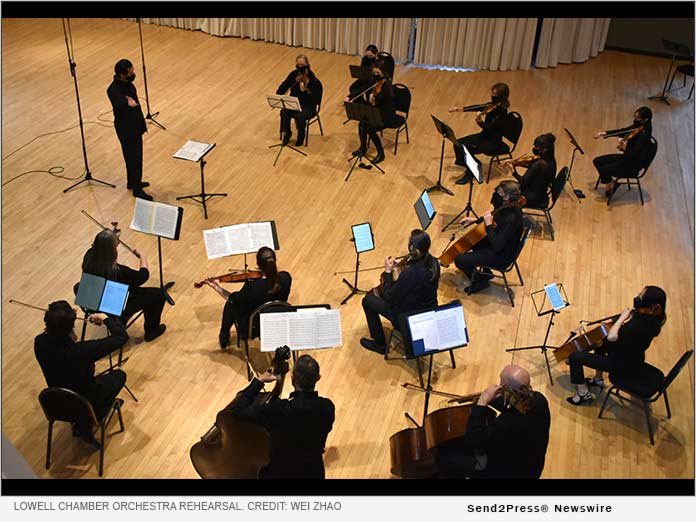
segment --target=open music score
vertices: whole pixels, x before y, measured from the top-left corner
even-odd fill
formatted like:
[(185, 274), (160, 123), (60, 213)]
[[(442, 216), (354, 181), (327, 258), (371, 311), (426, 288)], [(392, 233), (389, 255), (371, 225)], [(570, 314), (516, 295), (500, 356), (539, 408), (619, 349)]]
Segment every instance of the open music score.
[(268, 313), (260, 313), (260, 330), (261, 352), (273, 351), (279, 346), (287, 345), (293, 350), (304, 350), (337, 347), (342, 345), (342, 337), (340, 313), (339, 309), (332, 310), (321, 307), (319, 308), (305, 308), (290, 312)]
[(181, 219), (183, 212), (183, 208), (158, 202), (144, 200), (136, 197), (134, 214), (130, 227), (133, 230), (154, 235), (163, 237), (174, 240), (178, 240), (181, 226)]
[(408, 316), (408, 324), (410, 331), (414, 356), (426, 355), (467, 345), (469, 341), (468, 332), (461, 302), (438, 307), (434, 310)]
[(216, 145), (214, 144), (199, 142), (192, 140), (188, 140), (182, 147), (173, 154), (172, 158), (182, 159), (190, 161), (197, 162), (210, 150)]
[(77, 305), (87, 310), (94, 312), (103, 312), (112, 315), (117, 316), (121, 315), (125, 306), (129, 292), (129, 287), (130, 286), (87, 273), (83, 273), (79, 285), (75, 301)]
[(212, 259), (239, 254), (255, 253), (260, 248), (265, 246), (275, 250), (279, 249), (275, 221), (265, 221), (220, 227), (203, 231), (205, 245), (208, 259)]

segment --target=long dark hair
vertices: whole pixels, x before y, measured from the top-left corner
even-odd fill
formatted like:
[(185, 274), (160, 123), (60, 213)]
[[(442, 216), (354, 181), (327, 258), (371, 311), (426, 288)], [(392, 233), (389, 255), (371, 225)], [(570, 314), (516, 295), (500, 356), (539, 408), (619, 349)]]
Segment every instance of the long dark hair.
[(556, 137), (551, 133), (547, 133), (539, 136), (535, 138), (534, 143), (534, 147), (540, 150), (540, 155), (542, 159), (546, 162), (553, 160), (555, 160), (555, 143)]
[(666, 321), (666, 293), (660, 287), (654, 286), (645, 286), (645, 293), (641, 300), (644, 307), (649, 308), (655, 305), (659, 305), (661, 309), (661, 313), (654, 315), (640, 314), (645, 318), (654, 321), (655, 336), (659, 335), (661, 328)]
[(429, 249), (431, 245), (431, 241), (429, 235), (425, 231), (418, 229), (413, 229), (409, 238), (409, 251), (414, 262), (423, 264), (431, 273), (431, 282), (436, 282), (439, 278), (440, 273), (439, 262), (436, 258), (429, 253)]
[(495, 93), (495, 95), (499, 97), (502, 107), (506, 109), (510, 107), (509, 96), (509, 86), (504, 83), (497, 83), (491, 88)]
[(276, 293), (280, 288), (279, 277), (276, 262), (276, 256), (274, 250), (268, 247), (262, 247), (257, 251), (256, 258), (258, 266), (269, 281), (271, 287), (268, 292), (269, 294)]
[(643, 106), (634, 111), (638, 114), (642, 121), (642, 123), (648, 134), (651, 135), (652, 131), (652, 112), (650, 108), (645, 106)]
[(96, 235), (89, 255), (85, 257), (82, 268), (83, 272), (102, 277), (107, 279), (111, 279), (117, 268), (116, 259), (117, 261), (117, 254), (118, 238), (114, 232), (110, 230), (104, 230)]

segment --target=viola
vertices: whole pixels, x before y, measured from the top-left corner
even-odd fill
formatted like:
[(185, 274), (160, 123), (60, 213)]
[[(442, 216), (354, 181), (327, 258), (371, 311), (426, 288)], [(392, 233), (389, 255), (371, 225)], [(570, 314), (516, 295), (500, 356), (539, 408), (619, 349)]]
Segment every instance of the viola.
[(194, 288), (200, 288), (208, 281), (216, 281), (226, 283), (246, 282), (246, 281), (263, 278), (264, 274), (260, 271), (252, 270), (251, 271), (237, 272), (232, 272), (225, 274), (208, 278), (194, 283)]
[[(395, 282), (404, 271), (411, 267), (413, 261), (410, 254), (409, 255), (403, 256), (395, 259), (400, 260), (394, 266), (391, 273), (392, 281)], [(386, 271), (380, 275), (380, 283), (369, 292), (378, 297), (384, 297), (386, 277)]]
[[(234, 411), (239, 405), (241, 392), (239, 392), (233, 401), (217, 414), (215, 423), (190, 450), (190, 456), (193, 466), (202, 478), (217, 479), (256, 479), (261, 468), (269, 463), (270, 443), (269, 433), (264, 427), (234, 416)], [(285, 377), (289, 369), (290, 348), (286, 346), (276, 348), (270, 371), (279, 377), (272, 391), (259, 394), (255, 399), (255, 403), (260, 405), (267, 404), (273, 397), (277, 397), (281, 394)]]
[[(117, 238), (118, 242), (122, 245), (128, 250), (135, 255), (134, 249), (129, 246), (124, 242), (120, 239), (120, 235), (121, 229), (118, 228), (118, 222), (111, 222), (112, 228), (111, 230), (113, 231)], [(84, 210), (81, 210), (82, 213), (91, 220), (99, 226), (104, 230), (108, 230), (108, 228), (103, 225)]]

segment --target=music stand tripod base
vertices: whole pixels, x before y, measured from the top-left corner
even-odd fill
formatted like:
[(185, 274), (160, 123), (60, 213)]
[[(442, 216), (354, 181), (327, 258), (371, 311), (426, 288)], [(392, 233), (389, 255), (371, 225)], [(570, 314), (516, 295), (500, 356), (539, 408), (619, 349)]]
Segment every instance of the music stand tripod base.
[(274, 168), (275, 167), (280, 156), (284, 148), (287, 147), (302, 155), (306, 157), (308, 155), (307, 154), (292, 146), (288, 144), (280, 143), (279, 144), (271, 145), (267, 148), (271, 148), (280, 147), (280, 148), (273, 163)]
[(352, 163), (351, 168), (348, 173), (344, 181), (347, 182), (351, 175), (357, 163), (364, 158), (368, 160), (371, 165), (363, 167), (362, 162), (360, 166), (366, 169), (371, 169), (372, 165), (373, 166), (383, 174), (386, 172), (381, 168), (371, 159), (365, 154), (361, 154), (347, 160)]
[(63, 193), (66, 193), (76, 187), (85, 182), (93, 182), (108, 186), (112, 188), (116, 187), (115, 185), (95, 178), (93, 178), (89, 170), (87, 170), (84, 178), (75, 183), (69, 187), (63, 190)]
[(203, 159), (199, 160), (201, 169), (201, 193), (197, 194), (182, 196), (175, 198), (178, 200), (187, 199), (191, 199), (194, 201), (203, 205), (205, 219), (208, 219), (207, 212), (206, 201), (214, 197), (218, 196), (223, 197), (227, 197), (227, 193), (211, 193), (209, 194), (205, 193), (204, 178), (204, 166), (206, 163)]
[(349, 299), (355, 295), (360, 294), (366, 294), (369, 292), (358, 288), (352, 284), (347, 280), (344, 278), (341, 280), (347, 285), (350, 290), (350, 291), (349, 295), (344, 298), (339, 304), (344, 305)]

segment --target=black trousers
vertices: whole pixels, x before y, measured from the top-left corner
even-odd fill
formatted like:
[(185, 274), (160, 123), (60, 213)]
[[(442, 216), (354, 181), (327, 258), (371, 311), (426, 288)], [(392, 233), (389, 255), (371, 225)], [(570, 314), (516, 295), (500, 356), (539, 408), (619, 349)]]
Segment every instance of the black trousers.
[[(501, 142), (488, 140), (482, 137), (481, 133), (469, 135), (457, 140), (457, 143), (466, 147), (472, 155), (483, 154), (493, 154), (501, 148)], [(453, 146), (456, 157), (455, 163), (462, 165), (465, 165), (465, 155), (461, 147)]]
[(389, 305), (383, 298), (376, 296), (369, 292), (362, 300), (362, 305), (366, 318), (370, 335), (377, 345), (382, 346), (386, 346), (386, 340), (380, 316), (384, 317), (391, 321), (392, 325), (398, 329), (397, 324), (397, 319), (394, 312)]
[(511, 260), (497, 254), (488, 248), (482, 248), (478, 250), (474, 248), (473, 250), (456, 256), (454, 260), (456, 266), (470, 279), (475, 268), (481, 266), (491, 267), (497, 269), (504, 269), (510, 264)]
[(281, 131), (286, 134), (292, 134), (290, 122), (294, 118), (298, 133), (297, 142), (303, 142), (305, 137), (307, 121), (316, 115), (315, 107), (306, 107), (299, 111), (294, 111), (286, 109), (281, 109), (280, 115), (281, 121)]
[(370, 126), (360, 122), (358, 128), (359, 132), (360, 144), (360, 149), (367, 152), (367, 136), (369, 135), (370, 139), (374, 144), (378, 154), (383, 154), (384, 150), (382, 144), (378, 131), (382, 130), (386, 127), (376, 127)]
[(142, 181), (143, 146), (142, 135), (132, 135), (117, 131), (117, 136), (120, 142), (124, 159), (126, 164), (127, 178), (127, 189), (137, 189)]
[(239, 329), (237, 333), (239, 338), (248, 338), (248, 315), (242, 310), (235, 301), (235, 297), (236, 293), (232, 293), (226, 302), (223, 309), (220, 333), (229, 333), (232, 327), (236, 323)]
[(131, 287), (130, 292), (122, 318), (125, 324), (128, 319), (136, 313), (142, 310), (144, 313), (144, 321), (145, 331), (156, 330), (160, 323), (162, 311), (166, 300), (163, 289), (153, 287)]
[[(106, 414), (126, 382), (126, 373), (119, 368), (105, 374), (95, 377), (97, 384), (96, 389), (91, 393), (86, 396), (93, 408), (98, 420)], [(88, 419), (84, 419), (76, 424), (77, 431), (82, 434), (87, 434), (91, 433), (92, 426)]]
[(601, 182), (605, 184), (612, 182), (613, 178), (622, 175), (621, 169), (620, 169), (622, 154), (609, 154), (594, 158), (593, 163), (599, 174)]
[(615, 368), (613, 361), (602, 349), (597, 349), (594, 353), (587, 351), (578, 351), (571, 353), (569, 359), (571, 379), (571, 383), (576, 384), (585, 384), (584, 366), (594, 369), (607, 372), (613, 371)]

